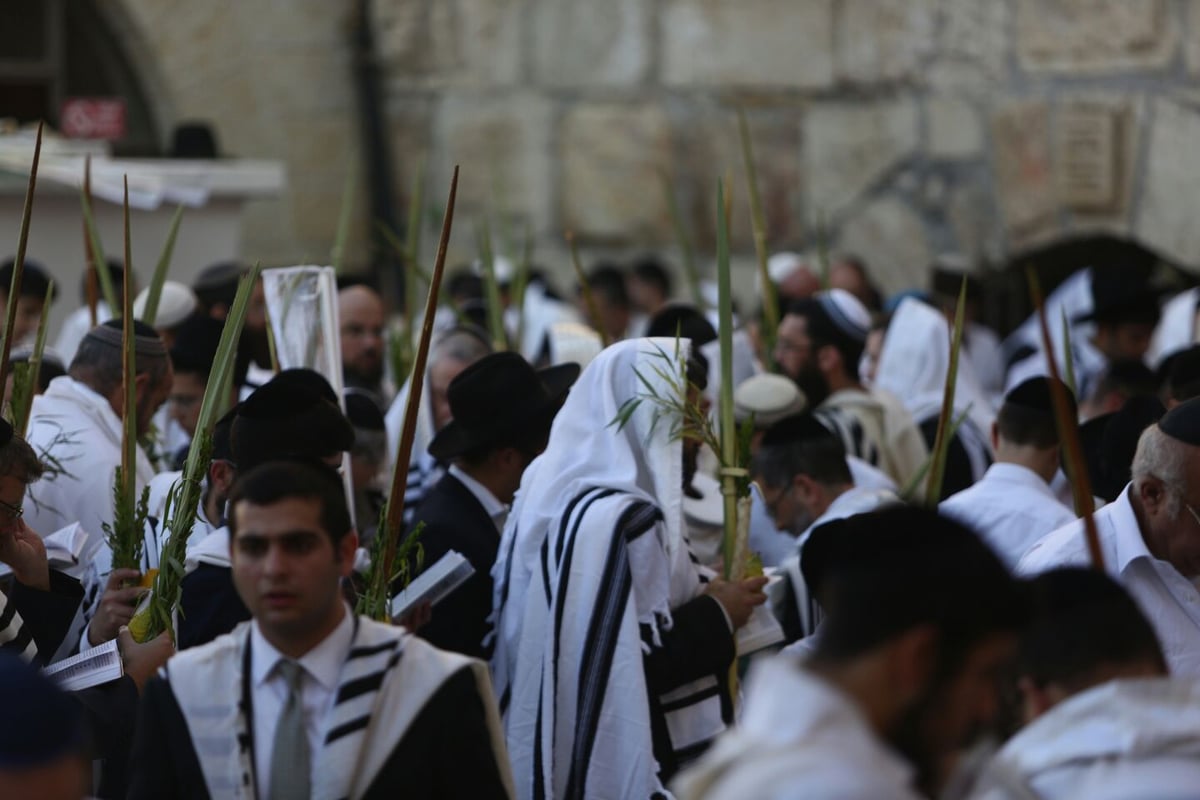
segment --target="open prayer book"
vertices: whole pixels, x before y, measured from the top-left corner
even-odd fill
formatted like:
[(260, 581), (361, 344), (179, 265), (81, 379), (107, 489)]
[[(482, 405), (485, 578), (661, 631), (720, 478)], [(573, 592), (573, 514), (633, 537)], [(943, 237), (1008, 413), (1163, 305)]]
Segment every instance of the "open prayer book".
[[(72, 575), (77, 574), (72, 570), (79, 565), (84, 551), (88, 543), (88, 532), (76, 521), (43, 538), (49, 566)], [(0, 576), (11, 574), (11, 568), (5, 564), (0, 564)]]
[(391, 605), (392, 620), (397, 621), (411, 610), (427, 600), (434, 606), (469, 579), (476, 572), (466, 558), (456, 551), (451, 550), (418, 576), (401, 592), (393, 598)]
[(99, 646), (82, 652), (77, 655), (46, 667), (43, 673), (52, 678), (63, 691), (75, 691), (103, 684), (118, 679), (124, 674), (123, 665), (116, 640), (111, 640)]

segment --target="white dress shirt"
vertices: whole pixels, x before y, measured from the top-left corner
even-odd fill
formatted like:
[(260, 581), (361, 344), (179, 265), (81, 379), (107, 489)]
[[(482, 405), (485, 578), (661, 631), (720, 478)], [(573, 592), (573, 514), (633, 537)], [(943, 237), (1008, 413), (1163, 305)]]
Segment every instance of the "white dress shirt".
[(1028, 549), (1047, 534), (1075, 520), (1075, 514), (1057, 499), (1046, 482), (1038, 474), (1026, 467), (1012, 463), (994, 463), (976, 484), (951, 496), (940, 504), (939, 511), (976, 531), (999, 556), (1010, 569), (1014, 568)]
[(447, 471), (465, 486), (478, 501), (495, 525), (498, 533), (502, 533), (508, 515), (511, 507), (503, 503), (484, 485), (470, 476), (456, 465), (451, 465)]
[[(251, 627), (251, 684), (253, 713), (254, 763), (259, 797), (269, 798), (271, 765), (277, 723), (287, 700), (288, 687), (275, 665), (286, 658), (267, 641), (255, 620)], [(353, 612), (346, 606), (344, 618), (330, 635), (298, 660), (304, 671), (301, 693), (306, 729), (310, 750), (310, 765), (317, 763), (325, 732), (327, 715), (333, 707), (342, 668), (349, 652), (353, 636)]]
[(749, 798), (869, 798), (883, 800), (914, 800), (919, 796), (912, 788), (914, 769), (879, 738), (854, 700), (789, 656), (776, 656), (757, 660), (747, 678), (741, 725), (723, 734), (696, 764), (679, 775), (670, 788), (679, 800), (743, 800)]
[[(1094, 514), (1107, 571), (1125, 587), (1156, 630), (1172, 675), (1200, 678), (1200, 593), (1193, 581), (1182, 575), (1171, 565), (1154, 557), (1147, 548), (1130, 500), (1131, 486), (1127, 486), (1118, 499)], [(1033, 575), (1062, 566), (1086, 565), (1090, 563), (1082, 522), (1078, 520), (1053, 532), (1034, 545), (1018, 564), (1017, 574)]]

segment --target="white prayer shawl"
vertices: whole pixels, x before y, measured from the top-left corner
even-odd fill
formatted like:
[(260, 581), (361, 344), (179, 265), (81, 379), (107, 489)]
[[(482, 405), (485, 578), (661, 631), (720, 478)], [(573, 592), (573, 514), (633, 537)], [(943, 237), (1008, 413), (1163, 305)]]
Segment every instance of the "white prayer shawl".
[(1192, 346), (1197, 341), (1196, 330), (1197, 311), (1200, 304), (1200, 288), (1192, 288), (1174, 296), (1163, 306), (1161, 317), (1152, 339), (1146, 357), (1147, 363), (1156, 368), (1168, 357), (1174, 353)]
[(814, 411), (819, 420), (842, 439), (847, 455), (856, 457), (880, 469), (899, 485), (907, 485), (922, 467), (928, 456), (928, 449), (912, 416), (899, 400), (884, 391), (870, 391), (853, 388), (846, 388), (833, 393)]
[(920, 796), (912, 787), (914, 769), (880, 740), (854, 701), (825, 680), (807, 671), (794, 656), (778, 655), (756, 661), (747, 677), (744, 710), (740, 725), (723, 735), (695, 766), (682, 772), (671, 785), (679, 800), (790, 800), (802, 798), (821, 800), (917, 800)]
[[(25, 519), (34, 531), (52, 532), (78, 520), (97, 545), (95, 560), (99, 573), (105, 576), (111, 569), (111, 552), (104, 542), (103, 525), (113, 520), (113, 481), (116, 468), (121, 462), (122, 423), (106, 399), (67, 375), (53, 379), (45, 394), (34, 397), (27, 439), (39, 456), (47, 453), (61, 464), (64, 473), (48, 475), (30, 486)], [(138, 494), (154, 475), (149, 460), (139, 446), (136, 450), (136, 485)]]
[(19, 656), (24, 661), (31, 662), (37, 657), (38, 651), (31, 632), (25, 629), (23, 620), (14, 605), (5, 593), (0, 592), (0, 651)]
[[(495, 581), (493, 670), (519, 797), (648, 797), (662, 790), (653, 753), (644, 655), (672, 625), (671, 610), (699, 595), (703, 583), (683, 540), (681, 446), (670, 440), (671, 420), (659, 419), (653, 403), (643, 401), (623, 428), (611, 424), (626, 401), (645, 392), (634, 368), (660, 392), (670, 391), (655, 370), (681, 371), (685, 351), (676, 359), (674, 339), (646, 339), (621, 342), (608, 348), (584, 370), (554, 422), (547, 449), (526, 471), (506, 525), (493, 575)], [(723, 727), (718, 696), (667, 715), (673, 745), (678, 750), (711, 737)], [(693, 684), (666, 697), (694, 695), (701, 688)]]
[[(67, 316), (63, 323), (58, 336), (54, 344), (54, 349), (61, 357), (64, 365), (69, 365), (75, 354), (81, 341), (92, 328), (90, 309), (85, 305), (74, 310)], [(96, 308), (96, 325), (102, 324), (112, 318), (112, 314), (104, 300), (98, 300)]]
[(1087, 798), (1091, 800), (1191, 800), (1200, 794), (1200, 685), (1191, 679), (1163, 678), (1116, 680), (1079, 693), (1058, 704), (1010, 739), (983, 772), (970, 795), (973, 800), (1057, 800), (1061, 798)]
[(509, 308), (505, 314), (505, 324), (510, 336), (515, 339), (520, 327), (521, 342), (516, 342), (522, 355), (532, 363), (541, 355), (543, 346), (547, 336), (556, 325), (562, 323), (581, 324), (583, 320), (576, 309), (568, 304), (548, 296), (543, 285), (537, 281), (526, 286), (523, 304), (523, 320), (515, 308)]
[[(732, 335), (733, 353), (733, 386), (740, 386), (745, 380), (764, 371), (755, 353), (753, 344), (745, 329), (738, 329)], [(716, 414), (719, 407), (719, 399), (721, 380), (720, 340), (705, 343), (699, 350), (707, 360), (708, 369), (706, 395), (712, 404), (712, 413)]]
[(224, 525), (211, 531), (208, 535), (197, 541), (189, 540), (185, 561), (185, 573), (190, 574), (201, 564), (227, 568), (231, 568), (230, 551), (230, 532), (228, 526)]
[[(485, 665), (473, 659), (439, 650), (399, 628), (358, 616), (349, 656), (343, 667), (334, 704), (325, 721), (323, 750), (313, 754), (313, 799), (332, 800), (362, 797), (425, 704), (450, 677), (468, 664), (475, 675), (502, 778), (511, 787), (498, 717)], [(251, 800), (257, 796), (252, 748), (271, 745), (254, 742), (248, 721), (252, 719), (250, 683), (250, 621), (208, 644), (177, 653), (162, 670), (183, 713), (210, 797)]]
[(973, 322), (967, 322), (965, 328), (963, 348), (969, 357), (980, 386), (987, 394), (993, 406), (997, 407), (1002, 403), (1006, 364), (1000, 339), (993, 330), (984, 325)]
[[(405, 512), (411, 512), (444, 473), (427, 449), (436, 432), (434, 425), (433, 405), (430, 393), (428, 373), (422, 384), (422, 393), (418, 409), (413, 444), (409, 460), (405, 501)], [(385, 415), (385, 424), (388, 442), (388, 462), (395, 465), (399, 443), (407, 408), (411, 382), (409, 378), (402, 386)]]
[[(1061, 352), (1063, 343), (1062, 320), (1064, 313), (1071, 328), (1072, 339), (1091, 336), (1095, 329), (1092, 323), (1074, 323), (1075, 319), (1091, 312), (1093, 307), (1091, 267), (1076, 271), (1045, 297), (1044, 305), (1052, 344), (1056, 352)], [(1038, 315), (1035, 311), (1014, 331), (1004, 340), (1003, 349), (1009, 358), (1021, 348), (1028, 347), (1040, 352), (1042, 344)]]

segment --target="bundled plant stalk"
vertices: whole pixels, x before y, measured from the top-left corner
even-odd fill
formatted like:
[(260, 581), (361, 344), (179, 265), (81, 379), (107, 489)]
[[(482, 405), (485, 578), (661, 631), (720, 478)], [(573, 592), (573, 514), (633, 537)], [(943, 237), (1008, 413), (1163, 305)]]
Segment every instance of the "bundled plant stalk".
[(495, 269), (494, 254), (489, 223), (485, 215), (479, 227), (478, 234), (480, 254), (486, 295), (487, 316), (493, 349), (497, 352), (507, 350), (507, 337), (504, 327), (501, 295)]
[(954, 406), (959, 358), (965, 323), (966, 277), (963, 278), (957, 303), (950, 344), (949, 362), (943, 396), (943, 402), (938, 421), (925, 495), (925, 502), (931, 508), (936, 509), (940, 499), (949, 448), (953, 435), (949, 429), (951, 420), (954, 415)]
[(414, 554), (418, 570), (423, 555), (419, 540), (421, 529), (419, 525), (405, 537), (403, 530), (403, 511), (407, 480), (407, 471), (411, 456), (427, 360), (453, 219), (459, 171), (457, 165), (454, 170), (444, 215), (437, 254), (427, 293), (421, 332), (410, 377), (409, 395), (388, 497), (381, 512), (381, 522), (371, 554), (371, 560), (356, 607), (357, 612), (380, 621), (389, 621), (393, 585), (398, 581), (405, 586), (413, 573), (412, 567)]
[[(85, 299), (89, 312), (90, 327), (95, 327), (98, 323), (97, 307), (98, 301), (99, 285), (96, 264), (97, 255), (93, 250), (92, 238), (89, 234), (89, 229), (85, 217), (82, 222), (82, 230), (86, 263), (85, 286)], [(90, 162), (90, 154), (86, 154), (84, 160), (84, 173), (82, 191), (83, 197), (90, 206), (91, 199)]]
[[(112, 568), (140, 569), (145, 542), (144, 533), (148, 511), (149, 487), (144, 487), (139, 499), (137, 492), (137, 450), (138, 446), (136, 390), (136, 335), (132, 311), (131, 280), (124, 282), (122, 314), (122, 396), (123, 430), (120, 466), (116, 468), (113, 485), (114, 515), (112, 522), (103, 525), (112, 554)], [(132, 269), (129, 217), (128, 182), (126, 177), (124, 188), (124, 245), (126, 270)]]
[(752, 145), (744, 112), (739, 108), (738, 115), (739, 129), (749, 197), (753, 235), (762, 294), (761, 299), (763, 307), (763, 325), (762, 336), (764, 355), (768, 371), (774, 371), (774, 355), (776, 338), (780, 320), (777, 292), (768, 272), (766, 242), (766, 222), (757, 183), (757, 174), (753, 156)]
[(1065, 468), (1070, 479), (1076, 512), (1084, 522), (1084, 532), (1092, 566), (1098, 570), (1105, 571), (1105, 563), (1094, 515), (1094, 501), (1079, 435), (1078, 421), (1071, 411), (1071, 404), (1064, 385), (1061, 381), (1053, 349), (1040, 283), (1033, 267), (1029, 266), (1026, 271), (1031, 299), (1037, 311), (1042, 342), (1051, 379), (1051, 392), (1054, 408), (1056, 425), (1063, 448)]
[(187, 543), (194, 527), (203, 485), (210, 463), (213, 429), (222, 414), (229, 393), (237, 355), (237, 348), (253, 288), (259, 278), (261, 266), (257, 263), (250, 272), (240, 280), (235, 299), (224, 325), (210, 376), (201, 404), (195, 435), (191, 443), (181, 477), (170, 489), (163, 512), (164, 524), (167, 534), (148, 605), (131, 622), (130, 629), (138, 641), (147, 641), (167, 631), (175, 639), (174, 618), (180, 602)]
[(23, 209), (17, 249), (6, 308), (5, 324), (2, 347), (0, 351), (0, 387), (4, 387), (10, 367), (10, 358), (18, 302), (23, 275), (23, 270), (29, 232), (42, 141), (43, 123), (39, 122), (35, 142), (34, 151)]
[(1061, 308), (1061, 320), (1063, 340), (1065, 373), (1065, 381), (1067, 386), (1071, 391), (1072, 395), (1078, 396), (1074, 362), (1073, 349), (1066, 309)]
[(672, 183), (665, 170), (660, 170), (659, 175), (665, 200), (680, 249), (681, 263), (696, 307), (702, 311), (706, 307), (693, 249), (687, 234)]
[(336, 275), (342, 276), (346, 245), (348, 238), (354, 203), (354, 196), (357, 186), (357, 161), (351, 157), (344, 183), (343, 192), (334, 242), (331, 251), (331, 263)]
[(29, 361), (22, 363), (12, 364), (13, 387), (10, 402), (13, 428), (23, 436), (27, 433), (32, 401), (39, 384), (41, 366), (48, 327), (48, 316), (54, 289), (54, 281), (49, 281), (33, 349)]
[(568, 230), (564, 234), (570, 252), (572, 263), (588, 313), (591, 319), (593, 327), (600, 336), (602, 347), (609, 347), (611, 341), (601, 322), (597, 304), (581, 262), (573, 232)]
[[(90, 264), (89, 269), (94, 270), (105, 301), (114, 316), (121, 306), (104, 253), (99, 234), (94, 218), (90, 194), (90, 165), (85, 173), (85, 186), (81, 193), (81, 203), (85, 229), (87, 248), (90, 252)], [(129, 265), (125, 264), (125, 269), (129, 270)]]
[(168, 272), (183, 212), (183, 205), (177, 207), (171, 221), (167, 236), (148, 289), (146, 303), (141, 319), (145, 324), (153, 326), (156, 320), (163, 286)]
[(520, 349), (524, 340), (525, 324), (525, 298), (532, 266), (534, 241), (530, 223), (526, 220), (524, 230), (523, 246), (521, 258), (517, 263), (516, 269), (511, 289), (510, 301), (512, 306), (516, 310), (517, 322), (515, 340), (517, 348)]

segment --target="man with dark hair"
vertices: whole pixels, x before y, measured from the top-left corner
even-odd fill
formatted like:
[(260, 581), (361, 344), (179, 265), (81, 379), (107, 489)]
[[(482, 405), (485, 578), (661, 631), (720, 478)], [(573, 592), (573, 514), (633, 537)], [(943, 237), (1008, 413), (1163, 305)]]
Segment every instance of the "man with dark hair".
[(448, 472), (414, 511), (414, 522), (425, 526), (421, 537), (428, 566), (453, 549), (468, 558), (476, 574), (438, 605), (432, 620), (419, 633), (437, 647), (478, 657), (485, 657), (484, 643), (493, 599), (492, 569), (508, 512), (526, 467), (544, 450), (553, 419), (580, 370), (574, 363), (536, 371), (517, 354), (509, 352), (488, 355), (465, 370), (450, 384), (449, 399), (454, 419), (438, 432), (429, 446), (430, 455), (450, 464)]
[(840, 439), (809, 413), (788, 417), (766, 430), (752, 464), (752, 475), (759, 486), (767, 509), (779, 530), (788, 532), (797, 539), (793, 554), (781, 562), (780, 570), (787, 578), (785, 589), (772, 605), (790, 641), (811, 635), (816, 629), (822, 615), (815, 599), (805, 585), (800, 569), (804, 548), (812, 532), (825, 523), (899, 502), (895, 494), (889, 491), (856, 487)]
[[(941, 502), (940, 511), (971, 527), (990, 545), (1010, 568), (1014, 568), (1026, 551), (1044, 535), (1075, 520), (1075, 514), (1058, 500), (1048, 486), (1060, 468), (1061, 441), (1054, 415), (1051, 378), (1038, 377), (1027, 380), (1008, 393), (992, 427), (991, 440), (996, 460), (977, 483)], [(1071, 396), (1070, 405), (1074, 420), (1074, 400)], [(1070, 397), (1070, 389), (1063, 387)]]
[[(42, 265), (30, 259), (25, 259), (23, 266), (22, 282), (18, 299), (13, 336), (13, 346), (32, 343), (37, 331), (45, 304), (55, 299), (55, 292), (47, 296), (50, 285), (51, 278)], [(0, 314), (7, 314), (8, 293), (10, 288), (15, 264), (13, 259), (7, 259), (0, 266)]]
[[(169, 416), (186, 435), (189, 444), (196, 431), (202, 401), (219, 345), (224, 324), (208, 316), (194, 315), (181, 324), (177, 330), (170, 352), (174, 378), (167, 403)], [(171, 453), (172, 469), (182, 469), (189, 445), (184, 444)], [(233, 376), (233, 401), (245, 373)]]
[(1047, 572), (1029, 582), (1033, 621), (1022, 635), (1018, 669), (1025, 727), (1007, 741), (975, 783), (971, 796), (975, 800), (1082, 797), (1133, 800), (1144, 798), (1184, 798), (1194, 796), (1200, 779), (1200, 693), (1192, 681), (1169, 678), (1163, 655), (1153, 628), (1131, 597), (1111, 578), (1092, 569), (1066, 568)]
[(859, 376), (859, 365), (871, 323), (869, 315), (862, 303), (845, 290), (833, 289), (792, 304), (780, 323), (775, 350), (775, 359), (781, 372), (794, 380), (824, 423), (841, 436), (847, 452), (883, 469), (898, 485), (906, 485), (925, 461), (927, 450), (919, 430), (904, 407), (885, 394), (872, 392), (864, 387)]
[[(122, 321), (111, 320), (85, 335), (68, 369), (68, 375), (53, 380), (45, 393), (33, 399), (29, 424), (29, 442), (42, 457), (55, 465), (54, 471), (30, 489), (29, 525), (45, 535), (77, 521), (89, 535), (89, 549), (82, 563), (90, 564), (93, 559), (100, 576), (110, 572), (111, 554), (103, 539), (103, 525), (113, 521), (113, 481), (115, 468), (120, 465), (124, 406), (122, 390)], [(153, 329), (139, 322), (135, 326), (135, 385), (137, 408), (136, 432), (140, 437), (148, 431), (155, 412), (165, 402), (173, 384), (173, 370), (165, 347)], [(136, 452), (136, 486), (139, 493), (155, 473), (148, 457), (139, 445)]]
[(787, 654), (762, 661), (748, 679), (741, 726), (721, 739), (696, 767), (672, 786), (680, 800), (767, 797), (913, 798), (936, 795), (942, 766), (997, 714), (1000, 671), (1013, 654), (1025, 615), (1020, 588), (996, 556), (968, 530), (923, 508), (897, 507), (832, 522), (814, 531), (804, 556), (804, 570), (828, 614), (810, 659), (802, 663)]
[[(266, 306), (264, 285), (261, 278), (255, 284), (249, 299), (241, 337), (239, 341), (238, 371), (249, 388), (253, 389), (266, 383), (270, 378), (270, 349), (267, 331)], [(247, 274), (247, 268), (235, 262), (220, 262), (203, 269), (193, 283), (192, 288), (199, 302), (202, 313), (224, 323), (232, 307), (240, 279)], [(245, 377), (252, 372), (252, 377)]]
[(383, 382), (384, 377), (385, 327), (386, 318), (383, 300), (376, 291), (362, 283), (341, 288), (338, 293), (338, 311), (343, 375), (346, 386), (362, 389), (374, 393), (382, 403), (389, 398), (392, 390), (385, 389)]
[(1091, 381), (1089, 393), (1081, 400), (1080, 417), (1084, 421), (1119, 410), (1129, 398), (1137, 396), (1158, 394), (1159, 381), (1154, 372), (1139, 359), (1112, 361), (1101, 369)]
[[(1094, 514), (1105, 569), (1124, 586), (1154, 624), (1172, 673), (1192, 677), (1200, 676), (1200, 593), (1194, 581), (1200, 574), (1200, 517), (1195, 510), (1200, 503), (1200, 399), (1190, 400), (1172, 410), (1141, 434), (1131, 468), (1132, 481), (1117, 499)], [(1056, 567), (1087, 564), (1091, 561), (1081, 520), (1055, 530), (1036, 543), (1020, 561), (1017, 573), (1032, 576)]]
[(646, 318), (653, 318), (671, 299), (671, 278), (666, 268), (658, 258), (652, 255), (645, 255), (635, 260), (632, 265), (627, 285), (627, 289), (633, 309)]
[(241, 475), (231, 495), (230, 556), (236, 588), (254, 618), (211, 644), (181, 653), (146, 687), (134, 748), (131, 798), (223, 798), (239, 792), (263, 798), (338, 797), (506, 797), (511, 785), (485, 665), (434, 649), (399, 628), (354, 615), (343, 598), (341, 583), (351, 572), (357, 543), (340, 481), (332, 469), (316, 464), (269, 462)]
[(594, 266), (587, 276), (587, 282), (598, 319), (592, 319), (593, 312), (584, 298), (582, 287), (579, 296), (579, 307), (587, 322), (594, 328), (604, 334), (609, 342), (621, 341), (628, 335), (632, 307), (623, 272), (619, 267), (611, 263), (603, 262)]
[(1164, 361), (1163, 368), (1165, 372), (1164, 401), (1168, 408), (1172, 408), (1192, 398), (1200, 395), (1200, 345), (1195, 345), (1187, 349), (1173, 354)]

